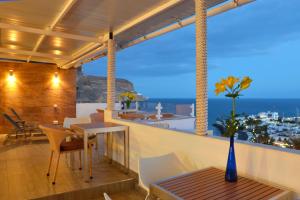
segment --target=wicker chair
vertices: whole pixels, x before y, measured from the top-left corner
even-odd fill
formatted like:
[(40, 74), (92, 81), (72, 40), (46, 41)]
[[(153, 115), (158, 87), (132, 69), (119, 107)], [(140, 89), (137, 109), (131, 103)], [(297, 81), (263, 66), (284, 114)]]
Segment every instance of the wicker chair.
[[(74, 132), (75, 131), (70, 129), (70, 128), (72, 124), (78, 124), (93, 123), (93, 118), (91, 117), (82, 117), (72, 118), (66, 117), (64, 120), (63, 127), (70, 130)], [(95, 149), (98, 149), (98, 141), (97, 134), (92, 134), (94, 135), (90, 135), (88, 139), (89, 139), (89, 145), (94, 146), (95, 146)], [(77, 133), (78, 136), (82, 137), (84, 136), (79, 133)]]
[[(50, 160), (47, 175), (48, 176), (50, 176), (50, 171), (53, 158), (53, 155), (56, 154), (57, 156), (56, 164), (53, 179), (52, 184), (55, 184), (58, 166), (59, 164), (60, 155), (63, 153), (73, 152), (75, 151), (79, 152), (79, 159), (80, 165), (79, 169), (81, 169), (81, 151), (82, 151), (84, 147), (83, 140), (82, 138), (74, 137), (74, 133), (63, 128), (57, 128), (49, 126), (43, 126), (41, 125), (39, 126), (47, 136), (50, 144), (50, 151), (51, 149)], [(92, 157), (92, 152), (91, 147), (87, 147), (89, 148), (89, 158), (91, 161)], [(90, 177), (92, 177), (92, 168), (90, 164), (89, 168), (90, 172)], [(71, 137), (71, 139), (68, 143), (66, 140), (67, 137)]]

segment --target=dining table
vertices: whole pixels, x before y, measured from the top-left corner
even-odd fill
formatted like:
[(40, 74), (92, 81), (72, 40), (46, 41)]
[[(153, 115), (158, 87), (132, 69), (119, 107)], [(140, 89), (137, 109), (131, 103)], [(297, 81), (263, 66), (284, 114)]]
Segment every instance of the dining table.
[(212, 167), (172, 177), (159, 181), (150, 185), (150, 193), (151, 199), (174, 200), (288, 200), (292, 199), (291, 192), (276, 186), (264, 183), (248, 178), (239, 175), (237, 182), (227, 182), (224, 178), (225, 172), (226, 171)]
[(123, 164), (125, 168), (127, 174), (129, 171), (129, 138), (129, 127), (125, 125), (118, 124), (109, 122), (98, 122), (94, 123), (91, 123), (73, 124), (69, 127), (73, 130), (83, 135), (84, 143), (84, 173), (86, 177), (89, 177), (88, 168), (88, 140), (89, 136), (93, 135), (102, 134), (107, 134), (107, 146), (109, 145), (110, 147), (110, 151), (108, 151), (109, 147), (106, 151), (111, 153), (107, 153), (107, 155), (112, 161), (113, 154), (112, 150), (113, 138), (113, 134), (118, 134), (122, 133), (123, 135), (123, 140), (124, 152), (123, 156), (124, 158), (124, 162)]

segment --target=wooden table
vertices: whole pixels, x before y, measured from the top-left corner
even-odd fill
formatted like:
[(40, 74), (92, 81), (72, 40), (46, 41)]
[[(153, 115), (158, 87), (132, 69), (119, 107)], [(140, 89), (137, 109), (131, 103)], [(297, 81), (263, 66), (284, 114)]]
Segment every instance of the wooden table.
[(122, 132), (124, 133), (124, 165), (128, 173), (129, 169), (129, 130), (128, 126), (121, 125), (113, 123), (105, 122), (98, 122), (100, 123), (95, 123), (75, 124), (71, 125), (70, 128), (84, 135), (84, 168), (86, 176), (86, 177), (90, 177), (88, 175), (88, 139), (89, 135), (94, 134), (99, 134), (108, 133), (107, 143), (110, 141), (111, 146), (112, 145), (111, 138), (112, 140), (112, 135), (113, 133)]
[(223, 200), (258, 200), (273, 199), (271, 200), (280, 199), (291, 199), (291, 193), (287, 191), (274, 187), (266, 185), (244, 177), (239, 177), (238, 182), (232, 183), (225, 182), (224, 177), (225, 171), (214, 168), (208, 168), (203, 170), (202, 170), (167, 179), (151, 185), (150, 188), (150, 192), (151, 196), (157, 197), (163, 200), (172, 200), (177, 199), (192, 200), (205, 200), (203, 199), (212, 200), (220, 199)]

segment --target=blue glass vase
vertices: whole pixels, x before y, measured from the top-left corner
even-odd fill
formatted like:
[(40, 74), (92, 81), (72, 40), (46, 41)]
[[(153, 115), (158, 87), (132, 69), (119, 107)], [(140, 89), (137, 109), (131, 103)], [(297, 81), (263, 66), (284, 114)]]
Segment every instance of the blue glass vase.
[(236, 182), (238, 178), (237, 175), (236, 163), (234, 147), (234, 136), (231, 136), (230, 139), (230, 145), (228, 157), (226, 171), (225, 176), (225, 180), (228, 182)]

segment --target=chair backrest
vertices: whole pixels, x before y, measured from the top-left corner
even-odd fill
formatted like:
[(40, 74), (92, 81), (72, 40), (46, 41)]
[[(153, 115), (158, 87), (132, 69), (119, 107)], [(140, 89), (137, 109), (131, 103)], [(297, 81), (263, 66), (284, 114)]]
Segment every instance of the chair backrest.
[(10, 108), (11, 111), (19, 121), (23, 121), (22, 120), (18, 113), (12, 108)]
[(139, 161), (139, 177), (141, 185), (145, 190), (149, 191), (149, 187), (151, 183), (154, 183), (160, 180), (179, 175), (184, 173), (188, 171), (187, 170), (174, 153), (169, 153), (171, 154), (168, 154), (156, 157), (141, 158)]
[(87, 123), (91, 123), (91, 118), (89, 117), (78, 117), (76, 118), (65, 118), (64, 120), (63, 127), (66, 128), (71, 128), (69, 127), (73, 124), (80, 124)]
[(90, 114), (91, 122), (94, 123), (100, 122), (104, 122), (104, 114), (102, 113), (96, 112), (98, 113), (92, 113)]
[(102, 194), (104, 195), (104, 199), (107, 200), (112, 200), (106, 193)]
[(39, 127), (47, 136), (50, 144), (50, 148), (52, 151), (59, 152), (60, 150), (60, 146), (61, 144), (66, 138), (69, 134), (67, 131), (62, 128), (54, 128), (46, 126), (40, 125)]
[(192, 111), (191, 105), (187, 104), (180, 104), (176, 105), (176, 113), (177, 115), (190, 116)]
[(15, 126), (13, 127), (19, 130), (22, 130), (22, 128), (23, 127), (19, 126), (19, 124), (15, 121), (7, 114), (6, 113), (2, 113), (3, 117), (12, 125)]

